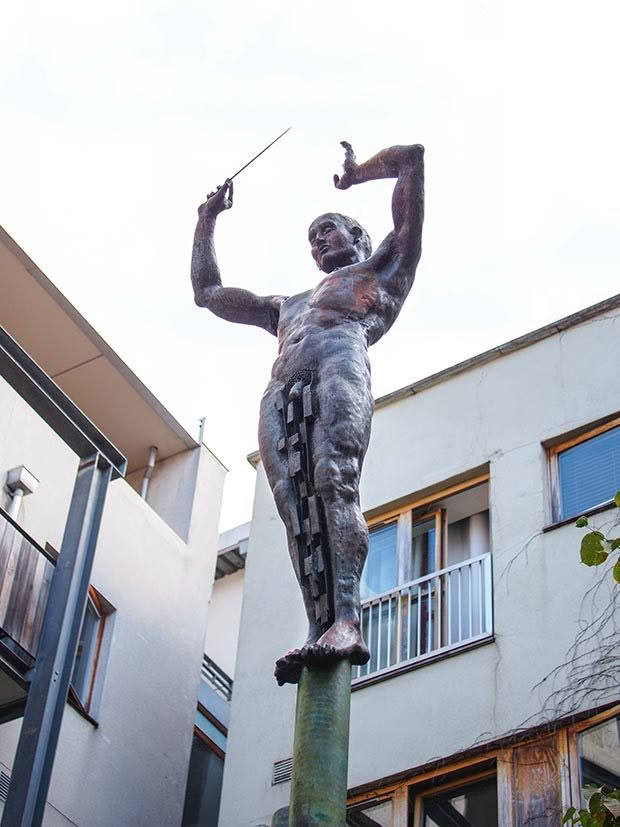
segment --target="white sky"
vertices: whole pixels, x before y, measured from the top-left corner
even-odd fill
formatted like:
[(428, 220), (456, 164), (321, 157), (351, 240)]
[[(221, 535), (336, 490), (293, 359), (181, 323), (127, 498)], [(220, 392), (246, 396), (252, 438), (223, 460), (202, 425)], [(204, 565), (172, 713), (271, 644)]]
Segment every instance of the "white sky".
[(52, 2), (5, 3), (0, 34), (0, 222), (190, 432), (197, 435), (199, 416), (207, 416), (205, 440), (230, 469), (221, 524), (223, 530), (250, 518), (254, 475), (244, 456), (255, 448), (259, 400), (275, 356), (276, 340), (261, 330), (228, 324), (194, 306), (188, 271), (196, 209), (206, 194), (290, 124), (293, 131), (235, 181), (235, 207), (221, 217), (216, 243), (224, 284), (289, 295), (310, 288), (318, 276), (307, 246), (307, 224), (318, 214), (330, 209), (351, 214), (367, 227), (376, 245), (389, 230), (391, 182), (374, 182), (341, 193), (333, 189), (332, 174), (341, 170), (340, 139), (350, 139), (360, 160), (391, 144), (422, 142), (426, 147), (427, 213), (422, 261), (409, 300), (390, 334), (371, 350), (374, 395), (380, 395), (618, 292), (620, 203), (618, 3), (614, 2), (383, 0), (377, 3), (183, 0), (113, 0), (96, 4), (59, 0)]

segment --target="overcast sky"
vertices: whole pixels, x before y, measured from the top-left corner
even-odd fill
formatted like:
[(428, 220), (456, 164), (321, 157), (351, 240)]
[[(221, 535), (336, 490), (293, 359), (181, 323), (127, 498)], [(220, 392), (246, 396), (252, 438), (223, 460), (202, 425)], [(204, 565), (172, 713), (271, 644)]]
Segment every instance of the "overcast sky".
[(307, 226), (317, 214), (330, 210), (351, 214), (368, 229), (376, 245), (390, 229), (391, 182), (374, 182), (339, 193), (331, 183), (342, 162), (341, 139), (351, 140), (359, 161), (396, 142), (426, 145), (426, 217), (422, 259), (412, 293), (391, 333), (371, 350), (374, 394), (378, 396), (618, 292), (620, 207), (618, 2), (408, 0), (371, 3), (185, 0), (114, 0), (96, 4), (59, 0), (53, 3), (22, 0), (4, 6), (0, 36), (0, 222), (189, 431), (198, 434), (198, 418), (206, 415), (205, 441), (229, 468), (221, 527), (228, 528), (251, 517), (254, 474), (244, 457), (255, 448), (259, 401), (276, 353), (276, 340), (261, 330), (228, 324), (193, 306), (189, 266), (196, 207), (206, 195), (288, 125), (293, 131), (235, 181), (235, 207), (220, 218), (216, 241), (223, 283), (267, 293), (293, 294), (312, 287), (319, 276), (308, 250)]

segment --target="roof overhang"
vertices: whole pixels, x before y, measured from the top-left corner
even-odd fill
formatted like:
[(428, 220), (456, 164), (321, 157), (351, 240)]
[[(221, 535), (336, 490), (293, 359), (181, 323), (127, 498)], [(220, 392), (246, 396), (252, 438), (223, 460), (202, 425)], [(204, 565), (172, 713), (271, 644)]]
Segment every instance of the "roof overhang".
[(149, 447), (154, 444), (158, 449), (158, 461), (199, 446), (198, 442), (183, 428), (7, 233), (0, 226), (0, 282), (2, 293), (0, 309), (0, 324), (86, 415), (111, 441), (128, 460), (128, 474), (146, 465)]

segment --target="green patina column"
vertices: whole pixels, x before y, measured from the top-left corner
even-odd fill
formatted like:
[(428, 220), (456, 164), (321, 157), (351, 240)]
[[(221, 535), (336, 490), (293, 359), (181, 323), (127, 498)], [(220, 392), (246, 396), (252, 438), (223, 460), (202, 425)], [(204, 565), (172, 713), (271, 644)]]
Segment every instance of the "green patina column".
[(304, 667), (299, 682), (297, 696), (292, 783), (288, 827), (344, 827), (346, 807), (351, 682), (351, 664), (347, 659), (326, 667)]

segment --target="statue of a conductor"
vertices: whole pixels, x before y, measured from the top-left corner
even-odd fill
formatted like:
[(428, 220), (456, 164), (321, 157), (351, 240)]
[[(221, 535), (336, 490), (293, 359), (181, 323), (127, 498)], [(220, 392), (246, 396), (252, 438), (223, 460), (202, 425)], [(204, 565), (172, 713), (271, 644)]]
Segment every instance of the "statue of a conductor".
[(278, 683), (297, 682), (303, 663), (318, 664), (346, 658), (356, 665), (366, 663), (370, 655), (360, 629), (360, 578), (368, 550), (368, 531), (359, 503), (359, 480), (370, 434), (373, 408), (368, 347), (378, 341), (394, 323), (412, 286), (421, 251), (424, 187), (422, 145), (393, 146), (358, 166), (351, 146), (345, 142), (344, 175), (334, 177), (335, 187), (341, 190), (375, 179), (397, 178), (392, 200), (394, 228), (373, 254), (368, 234), (355, 220), (337, 213), (322, 214), (310, 224), (308, 236), (312, 256), (324, 276), (314, 288), (293, 296), (258, 296), (246, 290), (222, 286), (213, 243), (217, 215), (233, 204), (233, 184), (228, 179), (199, 209), (192, 259), (192, 280), (196, 303), (229, 321), (260, 326), (278, 338), (279, 349), (261, 405), (259, 432), (260, 453), (280, 516), (286, 527), (290, 555), (302, 593), (309, 623), (308, 637), (304, 645), (278, 659), (275, 672)]

